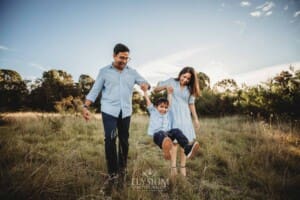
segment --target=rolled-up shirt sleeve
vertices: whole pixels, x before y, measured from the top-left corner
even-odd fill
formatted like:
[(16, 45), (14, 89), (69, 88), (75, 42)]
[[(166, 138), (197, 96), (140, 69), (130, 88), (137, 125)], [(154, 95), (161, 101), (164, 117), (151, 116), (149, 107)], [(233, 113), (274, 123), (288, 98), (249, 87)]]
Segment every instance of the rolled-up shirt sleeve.
[(102, 75), (101, 70), (99, 70), (99, 72), (95, 81), (95, 83), (94, 83), (92, 88), (86, 97), (86, 99), (91, 101), (94, 102), (101, 91), (104, 85), (104, 81), (103, 74)]
[(150, 85), (139, 73), (135, 70), (134, 69), (135, 77), (135, 84), (142, 85), (140, 84), (145, 83), (149, 85), (150, 87)]

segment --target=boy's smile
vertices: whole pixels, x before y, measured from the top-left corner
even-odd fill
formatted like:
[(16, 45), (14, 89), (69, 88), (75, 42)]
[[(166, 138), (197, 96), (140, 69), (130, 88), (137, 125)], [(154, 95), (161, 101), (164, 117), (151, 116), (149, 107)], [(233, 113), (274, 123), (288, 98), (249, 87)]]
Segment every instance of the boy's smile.
[(162, 104), (157, 105), (157, 107), (156, 107), (159, 113), (162, 114), (166, 114), (166, 113), (168, 110), (168, 104), (164, 103), (160, 103)]

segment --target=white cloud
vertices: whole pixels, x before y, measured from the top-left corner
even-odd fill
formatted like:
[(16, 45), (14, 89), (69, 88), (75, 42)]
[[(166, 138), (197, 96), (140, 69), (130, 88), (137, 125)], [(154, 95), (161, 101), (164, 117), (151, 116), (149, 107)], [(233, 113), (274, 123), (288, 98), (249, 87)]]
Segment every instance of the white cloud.
[(147, 77), (147, 79), (150, 83), (151, 85), (155, 85), (160, 81), (170, 77), (176, 77), (181, 69), (185, 66), (189, 65), (190, 63), (189, 61), (191, 57), (193, 57), (210, 49), (216, 47), (212, 45), (211, 46), (202, 48), (199, 48), (189, 49), (171, 54), (167, 56), (151, 61), (141, 65), (139, 68), (139, 72), (145, 77)]
[(284, 8), (285, 11), (288, 10), (288, 6), (287, 4)]
[(288, 70), (290, 65), (291, 65), (296, 69), (294, 70), (299, 70), (300, 68), (300, 62), (296, 62), (292, 63), (288, 63), (274, 66), (265, 67), (261, 69), (251, 71), (244, 73), (237, 74), (230, 76), (240, 85), (244, 83), (249, 86), (257, 85), (258, 84), (262, 82), (266, 82), (268, 79), (272, 78), (284, 70)]
[(262, 9), (262, 11), (266, 12), (273, 8), (275, 5), (276, 4), (271, 1), (269, 3), (268, 1), (263, 4), (256, 7), (256, 9)]
[(240, 4), (241, 7), (247, 7), (251, 6), (251, 3), (248, 1), (242, 1)]
[(253, 11), (255, 12), (251, 12), (250, 15), (253, 17), (260, 17), (261, 16), (261, 12), (259, 11)]
[(5, 46), (1, 45), (0, 46), (0, 50), (9, 50), (9, 48)]
[(256, 11), (251, 12), (250, 15), (254, 17), (259, 17), (265, 15), (263, 16), (268, 16), (272, 15), (273, 11), (271, 10), (274, 6), (275, 8), (275, 3), (274, 3), (271, 1), (266, 1), (265, 3), (256, 7)]
[(300, 14), (300, 10), (294, 13), (294, 17), (298, 17)]
[(38, 69), (42, 71), (48, 71), (48, 68), (42, 65), (35, 63), (31, 62), (33, 63), (29, 63), (29, 65)]
[(269, 11), (264, 15), (268, 16), (272, 15), (272, 11)]
[(230, 78), (230, 76), (226, 67), (226, 65), (224, 62), (215, 60), (211, 60), (207, 65), (206, 63), (206, 67), (201, 70), (203, 72), (209, 76), (211, 85), (212, 86), (219, 81), (224, 79), (226, 78)]
[(261, 9), (265, 12), (266, 12), (273, 8), (275, 5), (273, 2), (266, 2), (266, 5)]

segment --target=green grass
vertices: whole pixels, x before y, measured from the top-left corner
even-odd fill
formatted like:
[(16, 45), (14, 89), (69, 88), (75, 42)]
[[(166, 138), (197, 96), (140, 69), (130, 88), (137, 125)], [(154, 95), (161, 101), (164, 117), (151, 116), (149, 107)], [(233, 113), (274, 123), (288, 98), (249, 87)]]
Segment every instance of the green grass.
[[(187, 161), (187, 178), (179, 176), (173, 179), (169, 177), (169, 163), (163, 159), (160, 149), (155, 146), (150, 137), (146, 135), (148, 116), (136, 115), (132, 117), (130, 132), (130, 146), (128, 162), (128, 178), (126, 188), (112, 191), (112, 199), (234, 199), (300, 199), (300, 138), (299, 131), (284, 123), (267, 124), (262, 121), (256, 121), (238, 116), (219, 118), (208, 118), (200, 119), (201, 129), (196, 135), (201, 147), (195, 159)], [(87, 122), (77, 115), (53, 115), (32, 113), (30, 114), (2, 114), (0, 130), (0, 199), (106, 199), (101, 190), (106, 177), (106, 168), (102, 122), (98, 117)], [(155, 181), (168, 181), (167, 187), (163, 190), (141, 190), (136, 187), (134, 180), (141, 180), (148, 177)], [(160, 184), (152, 182), (145, 186)]]

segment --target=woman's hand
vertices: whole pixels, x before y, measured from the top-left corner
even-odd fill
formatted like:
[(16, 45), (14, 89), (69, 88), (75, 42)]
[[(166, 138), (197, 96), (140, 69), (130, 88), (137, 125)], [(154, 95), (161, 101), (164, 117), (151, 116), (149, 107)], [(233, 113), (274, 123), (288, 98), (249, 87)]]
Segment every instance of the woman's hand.
[(196, 129), (200, 129), (200, 124), (198, 119), (196, 119), (194, 120), (195, 126)]

